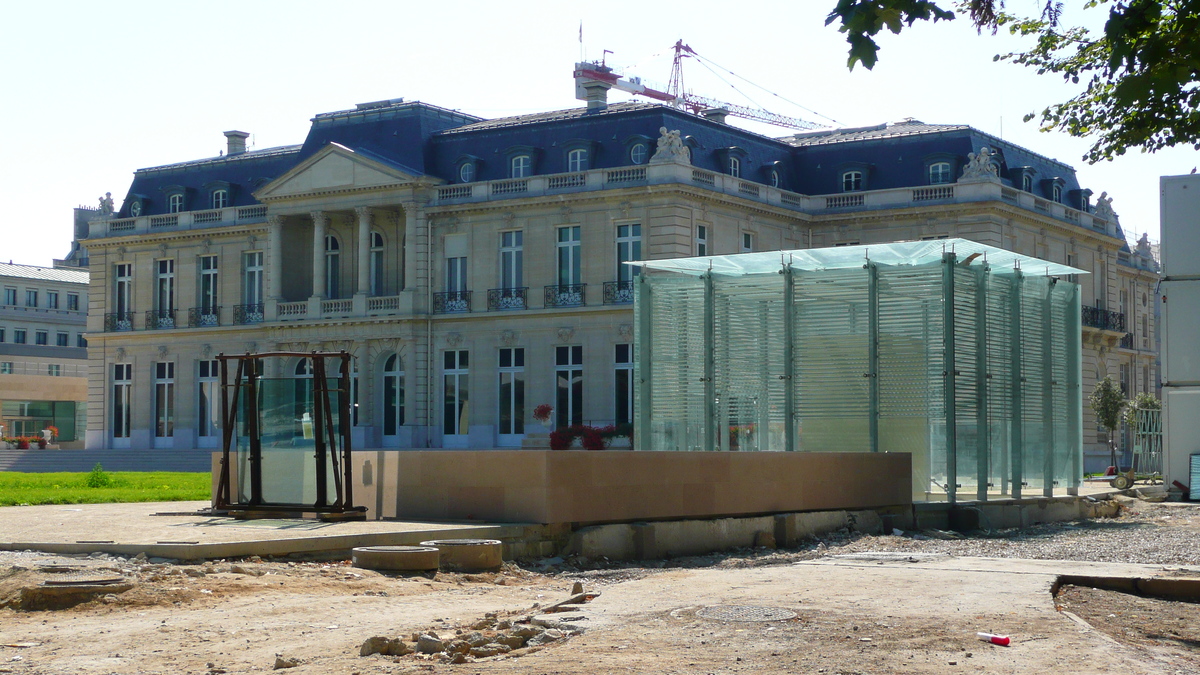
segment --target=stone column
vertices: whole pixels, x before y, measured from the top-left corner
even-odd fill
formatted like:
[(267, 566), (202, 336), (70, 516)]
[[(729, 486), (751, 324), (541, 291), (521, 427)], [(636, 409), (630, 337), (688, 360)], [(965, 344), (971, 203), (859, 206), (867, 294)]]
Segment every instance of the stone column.
[(405, 221), (404, 240), (404, 280), (403, 290), (414, 291), (429, 282), (425, 277), (428, 273), (430, 249), (431, 244), (428, 224), (423, 208), (424, 202), (414, 200), (404, 202)]
[(267, 291), (264, 303), (265, 320), (274, 321), (278, 315), (277, 305), (282, 299), (282, 282), (283, 278), (282, 261), (282, 237), (283, 217), (276, 215), (268, 215), (267, 220), (268, 225), (266, 270)]
[(324, 211), (312, 211), (311, 215), (313, 223), (312, 294), (311, 298), (324, 299), (326, 283), (325, 256), (325, 241), (329, 217)]
[(372, 290), (370, 286), (370, 257), (372, 210), (368, 207), (356, 207), (355, 212), (358, 218), (358, 269), (356, 295), (372, 295)]

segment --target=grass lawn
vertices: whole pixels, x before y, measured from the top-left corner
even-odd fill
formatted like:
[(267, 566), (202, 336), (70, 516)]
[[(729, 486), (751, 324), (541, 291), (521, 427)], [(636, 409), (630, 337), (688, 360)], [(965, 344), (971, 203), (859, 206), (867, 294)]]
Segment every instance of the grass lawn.
[(206, 500), (211, 498), (211, 473), (149, 472), (94, 472), (75, 472), (42, 473), (0, 472), (0, 506), (23, 505)]

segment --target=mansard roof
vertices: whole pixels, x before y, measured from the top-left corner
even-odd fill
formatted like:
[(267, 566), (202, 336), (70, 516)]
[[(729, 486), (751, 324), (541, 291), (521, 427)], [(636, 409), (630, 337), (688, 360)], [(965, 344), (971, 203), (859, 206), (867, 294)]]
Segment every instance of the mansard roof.
[(89, 273), (85, 271), (70, 269), (52, 268), (14, 263), (10, 262), (6, 263), (0, 263), (0, 277), (15, 278), (31, 280), (70, 283), (85, 285), (89, 283)]

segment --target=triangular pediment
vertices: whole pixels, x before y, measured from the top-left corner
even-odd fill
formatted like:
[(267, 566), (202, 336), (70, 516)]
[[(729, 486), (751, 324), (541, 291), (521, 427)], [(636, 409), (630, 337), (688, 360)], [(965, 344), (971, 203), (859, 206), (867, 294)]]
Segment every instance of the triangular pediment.
[(256, 192), (255, 197), (262, 202), (343, 191), (405, 185), (418, 181), (416, 176), (338, 144), (330, 143), (310, 157)]

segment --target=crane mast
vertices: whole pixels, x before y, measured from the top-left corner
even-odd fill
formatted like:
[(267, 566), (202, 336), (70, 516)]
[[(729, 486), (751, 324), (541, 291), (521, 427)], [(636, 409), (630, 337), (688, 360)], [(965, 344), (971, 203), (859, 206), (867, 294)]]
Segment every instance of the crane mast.
[(732, 116), (782, 127), (803, 130), (826, 128), (822, 125), (799, 118), (782, 115), (765, 110), (726, 102), (685, 92), (683, 88), (682, 59), (699, 55), (680, 39), (673, 47), (675, 54), (673, 61), (670, 81), (666, 92), (645, 86), (640, 77), (625, 77), (618, 75), (603, 62), (580, 62), (575, 64), (576, 97), (580, 100), (587, 100), (586, 85), (592, 82), (602, 82), (615, 89), (666, 103), (675, 107), (687, 109), (697, 114), (706, 109), (722, 109)]

